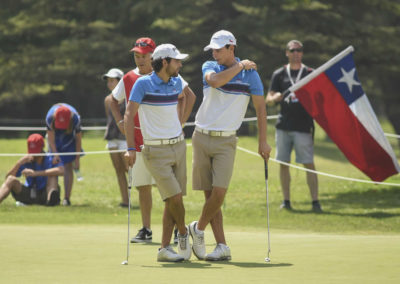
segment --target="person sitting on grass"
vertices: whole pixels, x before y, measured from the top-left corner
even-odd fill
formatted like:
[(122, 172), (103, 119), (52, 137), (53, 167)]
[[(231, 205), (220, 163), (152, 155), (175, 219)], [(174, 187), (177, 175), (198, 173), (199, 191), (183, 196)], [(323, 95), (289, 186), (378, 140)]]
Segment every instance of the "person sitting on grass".
[[(53, 164), (53, 160), (54, 156), (47, 155), (35, 156), (30, 154), (35, 154), (44, 153), (44, 138), (39, 134), (33, 134), (28, 137), (27, 143), (28, 145), (28, 154), (19, 160), (6, 175), (6, 179), (0, 188), (0, 203), (11, 193), (15, 200), (24, 204), (35, 204), (51, 206), (59, 205), (60, 201), (60, 190), (58, 184), (58, 176), (64, 174), (64, 168), (62, 163)], [(18, 178), (22, 175), (24, 175), (26, 179), (25, 184), (22, 184)]]

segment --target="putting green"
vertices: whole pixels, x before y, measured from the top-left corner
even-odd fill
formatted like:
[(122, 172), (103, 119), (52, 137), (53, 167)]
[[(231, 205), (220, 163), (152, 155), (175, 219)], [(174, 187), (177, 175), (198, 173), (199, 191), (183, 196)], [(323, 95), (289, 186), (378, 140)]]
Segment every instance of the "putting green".
[[(400, 283), (400, 235), (344, 235), (297, 233), (282, 231), (271, 231), (271, 263), (264, 263), (267, 251), (267, 235), (265, 230), (226, 227), (227, 237), (232, 253), (232, 262), (209, 262), (199, 261), (192, 255), (191, 261), (177, 264), (156, 262), (156, 255), (162, 228), (158, 225), (153, 228), (154, 244), (140, 244), (130, 245), (129, 265), (125, 266), (120, 264), (126, 257), (126, 226), (105, 225), (99, 226), (81, 225), (0, 225), (0, 278), (2, 283), (130, 283), (138, 282), (147, 283), (309, 283)], [(214, 247), (211, 231), (207, 230), (206, 235), (207, 252), (211, 251)]]

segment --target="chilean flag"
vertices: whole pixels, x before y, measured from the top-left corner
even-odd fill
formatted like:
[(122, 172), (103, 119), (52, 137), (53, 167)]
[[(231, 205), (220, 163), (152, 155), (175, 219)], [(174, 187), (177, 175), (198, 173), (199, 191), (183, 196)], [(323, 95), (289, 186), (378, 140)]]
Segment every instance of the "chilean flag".
[(352, 54), (354, 47), (349, 47), (291, 87), (289, 91), (293, 92), (307, 111), (326, 132), (344, 154), (350, 162), (358, 168), (374, 181), (381, 181), (400, 172), (400, 168), (392, 148), (387, 140), (358, 78)]

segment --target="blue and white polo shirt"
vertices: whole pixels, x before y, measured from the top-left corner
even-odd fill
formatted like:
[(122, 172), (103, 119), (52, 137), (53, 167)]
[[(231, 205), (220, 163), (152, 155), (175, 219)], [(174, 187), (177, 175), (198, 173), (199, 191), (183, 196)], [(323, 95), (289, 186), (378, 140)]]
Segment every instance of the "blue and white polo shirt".
[(187, 82), (179, 75), (176, 77), (171, 77), (169, 81), (166, 83), (158, 76), (156, 72), (152, 72), (150, 75), (144, 76), (138, 79), (134, 85), (131, 91), (129, 100), (140, 104), (139, 111), (139, 116), (142, 134), (145, 140), (166, 139), (177, 137), (182, 134), (182, 129), (177, 112), (178, 96), (187, 85)]
[[(255, 95), (264, 96), (264, 91), (262, 83), (257, 70), (243, 70), (240, 72), (226, 84), (218, 88), (214, 88), (208, 85), (205, 79), (206, 73), (218, 73), (227, 69), (227, 67), (219, 64), (215, 61), (207, 61), (202, 65), (203, 79), (203, 101), (196, 115), (195, 125), (203, 129), (209, 130), (226, 131), (236, 131), (240, 126), (244, 118), (251, 95)], [(238, 57), (236, 61), (240, 61)]]

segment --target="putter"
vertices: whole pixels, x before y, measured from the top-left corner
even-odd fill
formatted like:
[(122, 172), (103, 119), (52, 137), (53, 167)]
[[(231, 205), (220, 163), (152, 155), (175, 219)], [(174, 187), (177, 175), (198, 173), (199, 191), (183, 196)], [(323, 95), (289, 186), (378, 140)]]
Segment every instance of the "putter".
[(123, 265), (128, 265), (129, 252), (130, 234), (130, 217), (131, 199), (131, 195), (132, 177), (132, 167), (129, 167), (128, 172), (128, 212), (128, 223), (127, 242), (127, 253), (126, 260), (121, 263)]
[(267, 213), (267, 219), (268, 237), (268, 254), (266, 258), (265, 257), (265, 262), (270, 262), (270, 254), (271, 250), (270, 245), (270, 231), (269, 226), (270, 228), (269, 221), (269, 204), (268, 187), (268, 165), (266, 161), (264, 161), (265, 175), (266, 191), (266, 195)]

